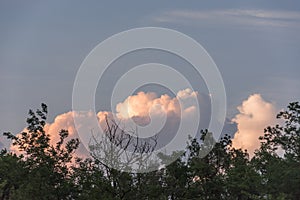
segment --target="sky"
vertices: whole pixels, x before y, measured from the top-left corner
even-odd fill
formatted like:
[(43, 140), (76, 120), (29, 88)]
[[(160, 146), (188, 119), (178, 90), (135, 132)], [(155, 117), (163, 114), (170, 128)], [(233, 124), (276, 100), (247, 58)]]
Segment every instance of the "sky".
[[(242, 138), (248, 138), (247, 134), (252, 136), (262, 128), (275, 122), (271, 116), (292, 101), (299, 101), (300, 97), (299, 63), (300, 59), (300, 1), (277, 1), (272, 0), (260, 1), (236, 1), (230, 0), (222, 2), (221, 1), (192, 1), (188, 3), (183, 1), (151, 1), (146, 2), (136, 1), (119, 2), (115, 1), (84, 1), (0, 1), (0, 10), (0, 132), (10, 131), (16, 134), (25, 128), (28, 109), (37, 109), (41, 102), (45, 102), (49, 107), (49, 123), (54, 125), (56, 117), (72, 111), (72, 90), (77, 71), (85, 58), (94, 47), (110, 36), (129, 29), (148, 26), (170, 28), (181, 32), (191, 37), (201, 44), (210, 55), (218, 67), (224, 82), (227, 98), (227, 119), (236, 123), (240, 135), (236, 134), (235, 145), (254, 149), (253, 145), (242, 144)], [(129, 54), (115, 62), (103, 81), (99, 83), (95, 99), (97, 112), (108, 111), (118, 112), (118, 108), (111, 108), (108, 102), (113, 85), (107, 84), (107, 80), (116, 80), (133, 65), (154, 61), (170, 65), (177, 69), (189, 79), (196, 86), (195, 90), (204, 98), (209, 96), (205, 82), (194, 75), (188, 64), (176, 57), (164, 52), (145, 50), (147, 51)], [(148, 92), (156, 92), (156, 96), (150, 99), (161, 99), (160, 95), (168, 95), (170, 99), (175, 98), (176, 94), (171, 94), (169, 90), (161, 88), (144, 86), (139, 89), (144, 90), (146, 97)], [(136, 93), (136, 98), (144, 96)], [(257, 121), (263, 122), (257, 126)], [(5, 143), (2, 137), (0, 142)], [(120, 103), (125, 102), (124, 98)], [(250, 124), (248, 128), (244, 126)], [(206, 101), (203, 106), (207, 105)]]

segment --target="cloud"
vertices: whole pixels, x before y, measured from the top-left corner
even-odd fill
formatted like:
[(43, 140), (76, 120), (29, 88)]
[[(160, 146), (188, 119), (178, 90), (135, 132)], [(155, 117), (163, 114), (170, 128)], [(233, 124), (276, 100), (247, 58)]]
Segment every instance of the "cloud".
[[(179, 128), (179, 124), (186, 124), (187, 133), (192, 126), (188, 126), (196, 122), (193, 120), (197, 117), (198, 107), (199, 107), (198, 103), (209, 108), (210, 100), (203, 101), (204, 98), (200, 99), (200, 95), (196, 92), (190, 89), (186, 89), (178, 92), (175, 97), (171, 97), (165, 94), (158, 97), (155, 93), (149, 92), (151, 93), (140, 92), (135, 95), (130, 96), (116, 106), (117, 113), (114, 115), (117, 121), (121, 121), (125, 128), (129, 131), (136, 130), (141, 138), (146, 138), (156, 135), (159, 137), (158, 148), (163, 146), (170, 142), (173, 137), (177, 134)], [(209, 111), (204, 109), (200, 111), (200, 115), (209, 116)], [(202, 124), (208, 124), (204, 118)], [(104, 115), (100, 111), (97, 116)], [(208, 128), (203, 125), (202, 128)]]
[(191, 24), (193, 25), (201, 23), (210, 23), (214, 24), (219, 23), (232, 23), (241, 25), (246, 26), (250, 25), (259, 26), (273, 26), (282, 27), (300, 25), (300, 13), (294, 11), (274, 10), (250, 9), (227, 9), (225, 10), (175, 10), (167, 11), (163, 12), (157, 16), (153, 16), (152, 19), (154, 21), (159, 22)]
[[(64, 113), (59, 115), (55, 117), (54, 121), (52, 123), (48, 123), (46, 124), (44, 129), (46, 133), (50, 135), (50, 144), (55, 146), (57, 142), (58, 142), (60, 138), (59, 134), (60, 130), (65, 129), (63, 130), (68, 130), (70, 136), (66, 139), (68, 140), (78, 138), (78, 134), (74, 123), (74, 115), (75, 115), (85, 122), (88, 122), (93, 116), (91, 112), (88, 112), (84, 114), (82, 114), (70, 111), (71, 112)], [(79, 156), (87, 156), (88, 152), (85, 147), (81, 144), (80, 144), (78, 150), (77, 148), (76, 155)], [(20, 152), (16, 146), (11, 145), (10, 150), (18, 154), (20, 153)], [(27, 132), (27, 128), (23, 128), (22, 132)], [(91, 131), (86, 134), (91, 134)]]
[[(69, 138), (80, 138), (82, 143), (76, 153), (79, 156), (85, 156), (89, 154), (83, 144), (88, 144), (91, 140), (93, 134), (97, 136), (100, 126), (104, 131), (106, 127), (106, 118), (116, 120), (126, 132), (137, 131), (141, 139), (150, 137), (155, 135), (158, 136), (158, 143), (157, 148), (163, 147), (171, 141), (176, 134), (183, 134), (178, 132), (179, 125), (182, 124), (185, 134), (195, 134), (192, 130), (191, 125), (196, 123), (196, 132), (200, 132), (200, 129), (204, 129), (208, 128), (211, 113), (210, 104), (210, 95), (201, 94), (190, 89), (180, 90), (174, 97), (172, 97), (166, 94), (159, 96), (157, 94), (150, 92), (146, 93), (142, 92), (127, 97), (124, 101), (117, 104), (115, 113), (108, 111), (101, 111), (95, 114), (90, 111), (77, 112), (73, 111), (57, 115), (52, 123), (47, 123), (45, 127), (46, 132), (50, 135), (51, 140), (51, 144), (55, 145), (59, 139), (58, 133), (62, 129), (69, 130)], [(224, 130), (232, 130), (233, 123), (226, 122)], [(182, 142), (185, 146), (187, 138), (183, 138)], [(197, 118), (197, 114), (200, 114), (200, 122), (196, 120)], [(76, 118), (77, 126), (75, 127), (74, 118)], [(17, 151), (16, 147), (11, 147), (12, 150)]]
[(233, 147), (238, 148), (247, 149), (252, 157), (255, 149), (259, 148), (260, 142), (258, 138), (264, 134), (264, 130), (267, 126), (274, 125), (276, 121), (276, 110), (275, 106), (271, 103), (266, 101), (262, 98), (260, 94), (254, 94), (249, 96), (247, 100), (243, 101), (242, 105), (237, 107), (239, 113), (231, 120), (237, 124), (237, 131), (234, 136), (233, 141)]
[[(117, 104), (116, 111), (117, 109), (117, 117), (121, 119), (126, 119), (136, 117), (149, 117), (149, 114), (160, 115), (164, 115), (172, 112), (180, 117), (181, 113), (181, 107), (182, 105), (183, 115), (188, 114), (195, 111), (196, 103), (195, 101), (198, 97), (198, 93), (189, 89), (178, 91), (177, 96), (173, 98), (165, 94), (157, 97), (155, 93), (149, 93), (139, 92), (137, 95), (129, 96), (124, 102)], [(181, 106), (180, 104), (181, 101)]]

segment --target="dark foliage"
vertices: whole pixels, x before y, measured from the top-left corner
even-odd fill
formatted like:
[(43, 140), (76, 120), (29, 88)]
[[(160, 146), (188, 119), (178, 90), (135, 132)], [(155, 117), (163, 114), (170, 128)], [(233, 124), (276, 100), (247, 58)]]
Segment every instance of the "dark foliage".
[[(116, 156), (120, 152), (109, 149), (96, 141), (91, 147), (92, 158), (86, 159), (74, 158), (74, 153), (80, 142), (76, 139), (67, 140), (69, 131), (62, 129), (59, 133), (60, 140), (53, 146), (50, 142), (50, 137), (45, 131), (47, 115), (47, 107), (44, 103), (39, 111), (34, 112), (30, 109), (27, 121), (28, 125), (26, 131), (16, 136), (8, 132), (4, 134), (21, 153), (17, 155), (6, 150), (2, 150), (0, 154), (0, 199), (6, 200), (11, 199), (94, 199), (160, 199), (164, 200), (171, 199), (234, 199), (238, 200), (249, 199), (290, 199), (295, 200), (300, 199), (300, 108), (298, 101), (289, 105), (287, 110), (279, 113), (277, 117), (283, 120), (283, 125), (277, 125), (273, 127), (266, 127), (264, 135), (261, 139), (261, 146), (255, 153), (254, 157), (250, 159), (246, 150), (234, 149), (231, 145), (231, 138), (227, 135), (216, 142), (208, 130), (202, 131), (202, 137), (198, 139), (190, 138), (185, 152), (174, 152), (170, 155), (160, 154), (161, 161), (155, 165), (163, 165), (166, 160), (176, 160), (164, 168), (147, 173), (134, 172), (130, 173), (118, 171), (105, 164), (105, 156)], [(121, 147), (135, 149), (137, 153), (151, 153), (155, 147), (156, 140), (141, 142), (135, 137), (126, 135), (122, 129), (115, 123), (110, 123), (107, 130), (108, 139)], [(145, 167), (144, 158), (139, 156), (129, 158), (125, 162), (117, 163), (113, 160), (112, 166), (117, 164), (125, 169), (132, 160), (140, 160), (141, 167)], [(278, 148), (283, 154), (278, 155)]]

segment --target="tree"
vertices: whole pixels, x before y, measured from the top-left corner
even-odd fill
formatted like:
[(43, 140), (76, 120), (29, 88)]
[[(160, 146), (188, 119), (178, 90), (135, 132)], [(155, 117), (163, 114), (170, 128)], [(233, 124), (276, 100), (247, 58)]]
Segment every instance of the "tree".
[(74, 199), (83, 200), (87, 199), (91, 200), (104, 199), (110, 200), (115, 199), (114, 190), (109, 181), (104, 175), (104, 172), (101, 170), (100, 163), (94, 160), (89, 158), (85, 159), (77, 158), (74, 165), (72, 167), (73, 172), (71, 176), (74, 181), (74, 185), (76, 193), (72, 194)]
[[(72, 181), (70, 178), (70, 168), (68, 167), (71, 163), (74, 151), (76, 150), (79, 144), (79, 139), (72, 139), (66, 142), (64, 141), (68, 136), (68, 130), (61, 130), (59, 133), (60, 138), (56, 145), (52, 145), (50, 142), (50, 136), (45, 132), (45, 128), (47, 116), (47, 106), (43, 103), (40, 111), (39, 109), (35, 112), (29, 109), (29, 116), (27, 119), (27, 130), (15, 136), (9, 132), (4, 133), (7, 138), (12, 140), (12, 145), (16, 147), (21, 152), (21, 156), (3, 153), (0, 159), (10, 158), (11, 162), (21, 163), (20, 164), (27, 174), (25, 176), (15, 177), (15, 181), (19, 184), (13, 195), (13, 199), (69, 199), (73, 189)], [(0, 177), (4, 177), (2, 173)], [(9, 182), (9, 178), (5, 181)]]
[(25, 162), (19, 157), (15, 154), (9, 153), (5, 150), (2, 150), (0, 154), (0, 199), (4, 200), (8, 200), (12, 197), (16, 190), (18, 190), (20, 187), (25, 181), (24, 176), (25, 178), (28, 173), (28, 171), (25, 167)]
[(164, 169), (163, 168), (162, 181), (162, 185), (165, 195), (169, 199), (226, 199), (225, 176), (226, 172), (230, 165), (230, 149), (231, 141), (229, 136), (227, 135), (218, 142), (215, 141), (211, 133), (206, 130), (201, 131), (201, 138), (190, 138), (185, 152), (174, 152), (170, 155), (161, 155), (162, 160), (176, 160)]
[(183, 152), (178, 151), (180, 152), (173, 152), (171, 155), (159, 154), (159, 156), (162, 162), (161, 164), (164, 165), (169, 164), (164, 168), (160, 170), (161, 176), (161, 191), (164, 197), (167, 199), (175, 200), (176, 199), (181, 199), (185, 198), (187, 190), (188, 180), (188, 173), (186, 163), (182, 160), (183, 156)]
[[(277, 118), (283, 120), (283, 125), (278, 124), (272, 127), (266, 127), (264, 136), (260, 138), (261, 140), (261, 146), (253, 160), (256, 164), (258, 170), (262, 175), (265, 194), (268, 198), (273, 199), (278, 198), (277, 197), (289, 199), (299, 199), (300, 195), (300, 119), (300, 106), (298, 102), (293, 102), (288, 105), (287, 110), (280, 112), (277, 116)], [(282, 155), (278, 155), (278, 150), (283, 151)]]
[[(300, 177), (300, 161), (299, 157), (300, 137), (300, 104), (295, 102), (290, 104), (287, 110), (279, 113), (277, 117), (283, 120), (283, 124), (265, 128), (265, 135), (261, 139), (261, 146), (250, 159), (246, 149), (233, 149), (231, 139), (227, 134), (218, 141), (215, 141), (211, 133), (206, 130), (201, 131), (201, 138), (190, 138), (185, 151), (168, 154), (158, 154), (159, 160), (151, 160), (151, 154), (156, 146), (156, 137), (149, 140), (141, 140), (135, 131), (130, 134), (120, 127), (118, 123), (107, 120), (106, 130), (100, 141), (94, 136), (90, 145), (92, 158), (72, 158), (79, 142), (76, 138), (67, 141), (68, 131), (62, 129), (58, 134), (60, 138), (54, 146), (45, 130), (47, 111), (47, 106), (42, 103), (42, 109), (35, 112), (29, 110), (28, 125), (27, 130), (16, 136), (10, 133), (4, 133), (18, 150), (18, 154), (4, 150), (0, 151), (0, 199), (6, 200), (15, 199), (104, 199), (112, 200), (119, 199), (160, 199), (164, 200), (187, 199), (240, 199), (261, 199), (294, 200), (299, 199)], [(149, 166), (155, 168), (161, 167), (148, 173), (139, 173)], [(135, 153), (121, 159), (120, 155), (127, 152)], [(133, 170), (129, 167), (133, 162), (137, 163), (137, 170)]]
[(227, 199), (237, 199), (242, 200), (255, 199), (259, 199), (261, 196), (261, 179), (260, 175), (256, 170), (255, 166), (253, 164), (249, 159), (249, 154), (244, 150), (240, 149), (236, 149), (232, 148), (230, 153), (231, 155), (230, 167), (226, 173), (226, 180), (225, 185), (227, 192)]
[[(132, 196), (136, 196), (142, 188), (141, 185), (144, 180), (145, 182), (145, 177), (138, 173), (145, 171), (149, 167), (157, 168), (158, 167), (151, 159), (152, 153), (155, 149), (157, 142), (157, 137), (152, 137), (148, 139), (142, 139), (138, 137), (137, 132), (133, 131), (130, 134), (120, 127), (119, 123), (106, 117), (105, 120), (105, 129), (103, 134), (98, 135), (98, 137), (94, 136), (89, 147), (94, 161), (98, 163), (99, 170), (103, 171), (104, 175), (111, 186), (110, 192), (115, 199), (131, 199)], [(133, 164), (137, 169), (132, 169)]]
[(208, 130), (201, 131), (200, 142), (196, 138), (191, 140), (187, 148), (187, 163), (189, 176), (189, 180), (194, 180), (189, 182), (189, 194), (188, 198), (199, 199), (224, 199), (225, 189), (225, 174), (230, 164), (230, 156), (229, 151), (231, 143), (230, 137), (227, 135), (219, 141), (217, 143), (214, 139), (212, 133), (208, 132)]
[(296, 162), (300, 162), (300, 107), (299, 102), (293, 102), (288, 105), (288, 110), (280, 112), (277, 116), (277, 118), (283, 120), (284, 124), (283, 126), (278, 124), (273, 127), (266, 127), (264, 136), (260, 138), (263, 142), (262, 145), (266, 146), (270, 151), (275, 152), (280, 147), (284, 152), (284, 157), (292, 159), (296, 161)]

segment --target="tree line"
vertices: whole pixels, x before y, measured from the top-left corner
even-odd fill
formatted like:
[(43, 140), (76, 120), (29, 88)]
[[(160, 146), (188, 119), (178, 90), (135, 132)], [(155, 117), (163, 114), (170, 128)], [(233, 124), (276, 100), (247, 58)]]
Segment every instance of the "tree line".
[[(198, 199), (202, 200), (213, 199), (245, 200), (252, 199), (283, 199), (300, 200), (300, 106), (297, 101), (289, 104), (286, 110), (279, 113), (276, 117), (283, 120), (282, 124), (266, 127), (263, 137), (260, 137), (261, 145), (255, 152), (254, 156), (250, 158), (247, 150), (233, 148), (231, 139), (227, 134), (218, 141), (214, 141), (211, 133), (206, 130), (201, 131), (201, 138), (189, 138), (185, 152), (175, 152), (171, 154), (159, 154), (160, 160), (155, 164), (164, 165), (169, 159), (174, 162), (164, 167), (147, 173), (129, 172), (125, 170), (121, 171), (111, 168), (104, 159), (112, 160), (112, 165), (117, 164), (119, 152), (109, 149), (109, 147), (95, 139), (94, 145), (90, 145), (91, 158), (78, 158), (74, 154), (79, 145), (79, 139), (68, 139), (68, 130), (60, 130), (59, 135), (59, 140), (54, 146), (50, 141), (50, 136), (45, 130), (47, 115), (47, 106), (43, 103), (40, 109), (35, 111), (30, 110), (27, 120), (27, 130), (21, 134), (15, 135), (9, 132), (3, 133), (22, 154), (16, 154), (5, 149), (1, 150), (0, 157), (0, 200), (21, 199), (31, 200), (100, 199), (115, 200), (124, 199), (159, 199), (163, 200), (188, 199)], [(122, 149), (132, 148), (138, 155), (153, 152), (157, 140), (139, 142), (135, 137), (126, 135), (117, 123), (107, 123), (106, 134), (106, 139)], [(141, 166), (146, 162), (143, 157), (131, 157), (127, 162), (139, 159)], [(210, 150), (204, 157), (200, 154), (206, 149)], [(281, 149), (282, 155), (278, 155), (277, 151)], [(212, 139), (204, 141), (204, 137)], [(113, 156), (117, 159), (112, 159), (108, 156)]]

